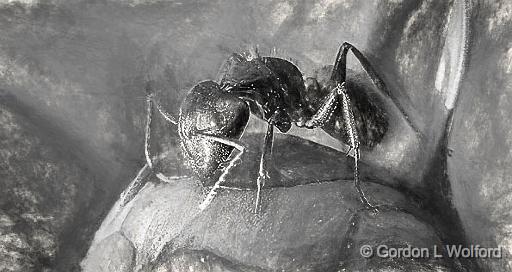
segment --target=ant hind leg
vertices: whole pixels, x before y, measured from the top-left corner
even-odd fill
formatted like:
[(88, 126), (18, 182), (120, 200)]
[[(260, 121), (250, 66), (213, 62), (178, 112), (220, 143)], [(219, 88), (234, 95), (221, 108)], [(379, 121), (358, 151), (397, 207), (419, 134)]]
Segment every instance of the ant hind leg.
[(346, 57), (349, 50), (352, 51), (376, 87), (388, 95), (390, 95), (383, 81), (360, 51), (349, 43), (345, 42), (341, 46), (337, 55), (331, 77), (331, 80), (338, 83), (339, 94), (341, 98), (343, 116), (346, 130), (349, 137), (351, 148), (354, 153), (354, 184), (363, 204), (370, 209), (377, 210), (375, 206), (371, 205), (361, 187), (359, 177), (359, 169), (358, 165), (360, 157), (360, 144), (357, 130), (356, 128), (352, 105), (345, 86), (346, 76)]
[(331, 80), (342, 83), (346, 81), (346, 59), (348, 51), (350, 50), (358, 60), (362, 67), (369, 77), (374, 85), (381, 91), (390, 97), (390, 93), (379, 74), (375, 70), (368, 60), (358, 49), (348, 42), (344, 42), (339, 49), (334, 66), (332, 72), (331, 76)]
[(360, 199), (363, 204), (367, 207), (372, 210), (378, 210), (375, 206), (371, 205), (361, 187), (360, 183), (359, 174), (360, 144), (357, 131), (355, 125), (355, 121), (350, 100), (343, 85), (341, 95), (342, 105), (342, 109), (345, 127), (350, 141), (350, 151), (353, 151), (354, 165), (354, 185), (359, 194)]

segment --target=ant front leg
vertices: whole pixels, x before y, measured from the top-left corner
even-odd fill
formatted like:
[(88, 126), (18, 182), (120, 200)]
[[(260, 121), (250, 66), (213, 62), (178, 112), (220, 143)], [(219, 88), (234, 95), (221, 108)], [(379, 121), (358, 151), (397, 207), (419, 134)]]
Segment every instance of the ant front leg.
[[(120, 196), (120, 206), (123, 207), (134, 198), (139, 191), (146, 183), (146, 177), (150, 174), (148, 173), (154, 172), (154, 163), (153, 158), (150, 153), (151, 128), (153, 111), (153, 102), (159, 111), (164, 117), (166, 120), (176, 125), (177, 123), (173, 116), (164, 110), (157, 102), (153, 100), (153, 94), (148, 94), (146, 98), (147, 113), (146, 114), (146, 125), (145, 129), (144, 150), (146, 163), (143, 167), (139, 172), (134, 180), (130, 184), (127, 189), (122, 192)], [(158, 179), (164, 182), (168, 183), (172, 182), (172, 178), (166, 176), (160, 172), (156, 172), (155, 174)], [(156, 156), (156, 160), (160, 160), (162, 156)]]
[[(175, 125), (177, 125), (175, 118), (161, 107), (154, 99), (152, 94), (148, 94), (146, 99), (147, 107), (147, 113), (145, 133), (145, 145), (144, 143), (146, 161), (149, 168), (154, 171), (154, 167), (153, 160), (150, 153), (151, 145), (150, 146), (151, 134), (151, 129), (153, 110), (153, 104), (155, 104), (158, 111), (163, 115), (165, 120)], [(158, 179), (164, 182), (169, 183), (173, 180), (160, 172), (156, 172), (155, 174)]]
[[(218, 189), (222, 188), (222, 185), (225, 181), (227, 175), (231, 169), (235, 167), (237, 163), (245, 152), (245, 147), (238, 141), (224, 137), (198, 132), (197, 132), (192, 135), (200, 136), (232, 147), (238, 150), (238, 154), (233, 157), (223, 171), (216, 183), (212, 187), (207, 195), (199, 207), (202, 211), (203, 210), (210, 205), (217, 193)], [(259, 210), (261, 195), (261, 190), (265, 184), (269, 177), (267, 164), (271, 157), (273, 145), (273, 122), (271, 119), (268, 123), (267, 131), (265, 136), (262, 153), (260, 159), (257, 183), (257, 192), (254, 212), (257, 213)]]
[(191, 135), (203, 137), (210, 140), (230, 146), (240, 151), (230, 160), (228, 164), (223, 170), (220, 176), (211, 189), (203, 201), (199, 206), (199, 209), (202, 210), (206, 209), (214, 199), (217, 193), (217, 191), (225, 181), (226, 177), (230, 170), (236, 166), (237, 161), (239, 161), (241, 157), (245, 152), (245, 147), (239, 141), (216, 135), (207, 134), (202, 132), (196, 132)]

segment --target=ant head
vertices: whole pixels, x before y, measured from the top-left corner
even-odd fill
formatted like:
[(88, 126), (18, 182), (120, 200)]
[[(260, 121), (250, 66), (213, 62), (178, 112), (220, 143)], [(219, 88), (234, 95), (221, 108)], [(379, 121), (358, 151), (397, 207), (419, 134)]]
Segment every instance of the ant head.
[(183, 120), (187, 123), (193, 124), (195, 130), (201, 131), (205, 131), (227, 137), (237, 137), (241, 135), (248, 121), (250, 112), (247, 104), (237, 96), (222, 90), (220, 86), (215, 82), (211, 81), (203, 81), (195, 86), (189, 93), (181, 105), (181, 109)]

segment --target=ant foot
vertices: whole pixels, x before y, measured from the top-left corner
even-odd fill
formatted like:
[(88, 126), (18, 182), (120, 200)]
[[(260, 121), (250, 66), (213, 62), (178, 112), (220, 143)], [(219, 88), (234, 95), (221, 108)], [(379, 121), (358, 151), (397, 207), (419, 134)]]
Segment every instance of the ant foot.
[(259, 206), (261, 195), (261, 190), (264, 185), (269, 178), (268, 172), (264, 170), (262, 171), (260, 171), (257, 180), (257, 192), (255, 206), (254, 213), (258, 213), (260, 208), (260, 204)]
[(368, 210), (374, 213), (378, 213), (379, 211), (378, 207), (376, 204), (375, 206), (369, 203), (369, 202), (365, 197), (361, 196), (360, 199), (364, 206), (363, 210)]

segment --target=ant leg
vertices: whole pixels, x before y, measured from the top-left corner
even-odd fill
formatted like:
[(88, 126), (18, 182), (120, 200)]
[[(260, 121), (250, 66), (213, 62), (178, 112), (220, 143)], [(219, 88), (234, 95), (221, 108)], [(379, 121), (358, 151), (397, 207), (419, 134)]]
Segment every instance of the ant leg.
[(346, 59), (348, 51), (351, 50), (354, 55), (358, 60), (365, 71), (368, 75), (375, 86), (381, 91), (390, 97), (389, 91), (383, 81), (379, 75), (372, 66), (366, 57), (355, 47), (348, 42), (344, 42), (339, 49), (333, 69), (331, 76), (331, 80), (338, 82), (346, 82)]
[(149, 95), (146, 100), (147, 110), (146, 120), (145, 137), (144, 147), (145, 149), (145, 156), (147, 164), (150, 168), (153, 168), (153, 162), (150, 153), (150, 142), (151, 128), (153, 109), (152, 99)]
[(341, 83), (346, 81), (346, 59), (348, 51), (352, 51), (352, 52), (359, 62), (364, 70), (378, 90), (391, 99), (391, 100), (395, 107), (399, 110), (408, 126), (417, 133), (421, 134), (418, 128), (410, 119), (405, 111), (401, 105), (395, 102), (395, 100), (389, 91), (386, 85), (380, 76), (367, 59), (358, 49), (348, 42), (344, 42), (340, 47), (336, 57), (336, 61), (335, 61), (331, 76), (331, 80), (336, 82)]
[(366, 206), (372, 209), (376, 210), (376, 207), (370, 204), (365, 194), (360, 185), (359, 174), (359, 169), (358, 164), (360, 157), (360, 150), (359, 148), (360, 144), (355, 124), (355, 121), (352, 109), (350, 98), (349, 98), (344, 85), (342, 85), (341, 99), (342, 101), (342, 109), (344, 121), (347, 133), (349, 137), (351, 148), (354, 152), (354, 184), (359, 194), (361, 202)]
[(272, 153), (273, 143), (273, 121), (269, 121), (268, 124), (267, 131), (265, 136), (263, 148), (262, 153), (260, 159), (259, 170), (259, 174), (257, 180), (257, 193), (255, 207), (254, 212), (257, 213), (259, 209), (259, 205), (261, 193), (261, 190), (268, 178), (269, 178), (267, 168), (267, 164), (270, 159)]
[(385, 84), (365, 56), (356, 48), (348, 42), (344, 42), (339, 49), (330, 79), (340, 84), (343, 116), (346, 129), (350, 142), (355, 154), (354, 159), (354, 184), (364, 205), (372, 209), (376, 210), (376, 207), (371, 205), (367, 199), (360, 185), (358, 163), (360, 158), (359, 141), (352, 109), (352, 104), (345, 89), (346, 73), (346, 59), (348, 51), (351, 50), (354, 55), (358, 60), (363, 68), (370, 78), (375, 86), (381, 91), (388, 96), (391, 96)]
[(339, 103), (340, 88), (338, 87), (334, 88), (325, 99), (321, 106), (313, 116), (308, 120), (304, 123), (304, 127), (311, 129), (324, 126), (328, 122), (337, 106)]
[(333, 89), (329, 94), (320, 108), (313, 117), (305, 122), (305, 127), (310, 128), (322, 127), (331, 117), (334, 110), (338, 105), (341, 99), (344, 122), (350, 142), (350, 148), (346, 155), (351, 155), (354, 159), (354, 183), (363, 204), (372, 209), (376, 208), (370, 204), (360, 186), (359, 175), (358, 162), (360, 158), (359, 142), (358, 135), (355, 124), (355, 121), (350, 100), (346, 91), (345, 82), (343, 82)]
[(228, 165), (224, 169), (222, 173), (217, 181), (213, 186), (203, 201), (199, 206), (200, 210), (205, 210), (212, 201), (216, 195), (219, 188), (221, 188), (221, 184), (224, 182), (227, 175), (232, 168), (235, 167), (236, 163), (241, 157), (245, 151), (245, 147), (238, 141), (221, 136), (211, 135), (199, 132), (196, 132), (195, 135), (199, 136), (233, 147), (239, 151), (237, 155), (229, 161)]
[[(376, 87), (383, 93), (391, 98), (389, 91), (381, 78), (363, 54), (356, 48), (345, 41), (339, 49), (331, 76), (331, 80), (339, 85), (331, 91), (320, 108), (311, 119), (306, 121), (304, 126), (308, 128), (322, 127), (329, 120), (340, 99), (341, 100), (344, 120), (345, 125), (350, 142), (350, 148), (346, 155), (351, 155), (354, 159), (354, 183), (363, 204), (372, 209), (377, 209), (370, 204), (360, 186), (358, 162), (360, 158), (359, 141), (354, 119), (351, 102), (347, 94), (345, 85), (346, 79), (346, 59), (348, 51), (351, 50), (362, 66)], [(411, 128), (418, 131), (409, 120), (404, 112), (399, 106), (395, 104), (397, 108), (401, 111)]]
[(178, 123), (176, 119), (168, 112), (157, 102), (154, 100), (151, 101), (156, 105), (157, 110), (159, 111), (166, 121), (167, 121), (175, 125), (178, 125)]
[[(153, 109), (153, 102), (159, 111), (164, 117), (168, 121), (174, 124), (178, 124), (177, 123), (173, 116), (167, 112), (155, 101), (153, 99), (152, 95), (148, 95), (146, 101), (147, 99), (147, 113), (145, 133), (145, 145), (144, 143), (146, 162), (150, 169), (154, 171), (154, 167), (153, 160), (150, 153), (151, 128)], [(167, 176), (160, 172), (156, 172), (155, 175), (158, 179), (164, 182), (169, 183), (173, 182), (173, 179)]]
[[(151, 93), (146, 98), (147, 106), (147, 112), (145, 132), (145, 143), (144, 143), (146, 163), (140, 170), (137, 175), (134, 179), (129, 185), (121, 194), (119, 199), (120, 203), (120, 207), (124, 207), (128, 202), (130, 202), (146, 183), (146, 178), (153, 169), (153, 159), (150, 154), (150, 140), (152, 117), (153, 107), (152, 102), (153, 102)], [(166, 182), (170, 182), (172, 179), (159, 172), (155, 174), (160, 180)], [(166, 120), (171, 121), (175, 119), (166, 112), (167, 114)], [(160, 112), (164, 114), (160, 106), (155, 102)], [(162, 156), (159, 156), (155, 159), (160, 160)], [(171, 117), (168, 120), (169, 115)]]
[[(340, 98), (342, 94), (342, 89), (345, 83), (342, 83), (335, 88), (331, 90), (331, 91), (315, 114), (309, 119), (300, 123), (296, 123), (297, 126), (306, 128), (311, 129), (315, 128), (322, 127), (329, 121), (334, 111), (339, 104)], [(349, 146), (349, 148), (346, 152), (346, 155), (354, 158), (355, 154), (353, 146)]]

